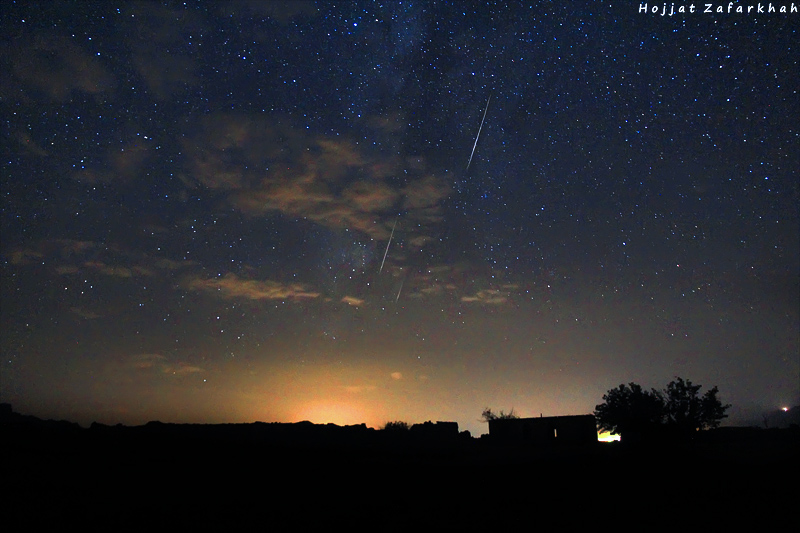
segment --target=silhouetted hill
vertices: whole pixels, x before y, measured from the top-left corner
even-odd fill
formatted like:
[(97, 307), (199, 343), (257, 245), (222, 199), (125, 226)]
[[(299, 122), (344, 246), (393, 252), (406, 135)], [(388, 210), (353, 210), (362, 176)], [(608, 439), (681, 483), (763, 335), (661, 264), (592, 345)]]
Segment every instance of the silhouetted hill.
[[(299, 530), (345, 524), (351, 529), (385, 530), (474, 528), (503, 529), (536, 510), (547, 515), (557, 512), (562, 525), (596, 524), (597, 516), (647, 529), (663, 525), (664, 515), (677, 524), (684, 520), (698, 527), (716, 527), (736, 514), (736, 524), (747, 523), (742, 510), (789, 508), (798, 496), (796, 484), (785, 489), (785, 478), (799, 463), (797, 453), (800, 436), (797, 429), (726, 428), (702, 433), (693, 445), (628, 447), (620, 443), (558, 449), (540, 449), (471, 438), (446, 424), (421, 423), (418, 429), (395, 433), (368, 428), (364, 425), (342, 426), (305, 422), (201, 425), (152, 422), (136, 427), (95, 424), (88, 428), (21, 415), (3, 407), (0, 417), (3, 487), (11, 488), (3, 496), (9, 531), (73, 525), (82, 529), (141, 530), (145, 528), (258, 529)], [(772, 518), (760, 516), (762, 526)]]

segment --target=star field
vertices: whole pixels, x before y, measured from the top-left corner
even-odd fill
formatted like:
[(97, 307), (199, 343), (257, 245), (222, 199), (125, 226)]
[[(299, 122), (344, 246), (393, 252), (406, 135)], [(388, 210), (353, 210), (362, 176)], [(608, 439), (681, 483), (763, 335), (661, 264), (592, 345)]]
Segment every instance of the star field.
[(640, 12), (638, 5), (411, 2), (231, 2), (191, 4), (11, 2), (2, 9), (0, 108), (2, 115), (2, 396), (16, 411), (85, 423), (288, 421), (383, 424), (388, 420), (454, 420), (477, 435), (487, 429), (477, 421), (483, 408), (514, 409), (523, 416), (590, 413), (608, 389), (629, 380), (657, 388), (677, 375), (719, 390), (734, 423), (758, 423), (761, 412), (800, 401), (798, 180), (798, 13), (687, 13), (670, 16)]

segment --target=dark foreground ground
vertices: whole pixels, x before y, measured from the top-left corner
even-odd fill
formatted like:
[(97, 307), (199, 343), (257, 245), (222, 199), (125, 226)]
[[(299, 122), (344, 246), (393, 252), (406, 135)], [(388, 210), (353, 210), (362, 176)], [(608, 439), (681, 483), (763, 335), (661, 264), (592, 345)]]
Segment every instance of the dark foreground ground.
[(451, 438), (414, 438), (407, 433), (394, 435), (360, 426), (343, 428), (310, 424), (174, 425), (153, 423), (135, 428), (96, 426), (86, 430), (69, 423), (44, 422), (14, 414), (5, 417), (1, 429), (2, 531), (82, 530), (133, 531), (176, 529), (214, 531), (249, 530), (291, 531), (330, 530), (377, 531), (591, 529), (719, 531), (724, 526), (757, 526), (761, 530), (794, 530), (798, 524), (800, 441), (798, 430), (724, 430), (690, 443), (629, 448), (615, 443), (567, 449), (535, 449), (458, 436)]

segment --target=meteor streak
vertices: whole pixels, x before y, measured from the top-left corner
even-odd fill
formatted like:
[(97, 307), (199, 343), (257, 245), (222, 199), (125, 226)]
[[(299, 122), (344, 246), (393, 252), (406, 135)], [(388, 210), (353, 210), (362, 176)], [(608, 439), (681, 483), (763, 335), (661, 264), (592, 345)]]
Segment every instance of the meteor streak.
[(397, 217), (394, 222), (389, 241), (387, 242), (387, 246), (383, 257), (379, 271), (379, 275), (381, 273), (388, 253), (389, 247), (391, 243), (394, 231), (396, 226), (397, 221)]
[(491, 93), (488, 99), (479, 129), (472, 150), (466, 169), (468, 171), (476, 148), (485, 119), (488, 111), (489, 103), (491, 99)]

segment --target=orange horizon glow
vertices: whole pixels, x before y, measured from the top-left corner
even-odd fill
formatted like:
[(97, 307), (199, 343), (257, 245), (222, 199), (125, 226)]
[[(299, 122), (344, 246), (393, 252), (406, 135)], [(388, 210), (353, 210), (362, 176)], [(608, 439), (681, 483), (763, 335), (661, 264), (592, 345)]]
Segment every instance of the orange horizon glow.
[(323, 424), (332, 423), (340, 426), (351, 425), (356, 425), (364, 423), (371, 427), (379, 427), (372, 421), (375, 417), (369, 410), (353, 402), (324, 400), (320, 400), (301, 403), (289, 416), (296, 421), (309, 421), (316, 424)]

